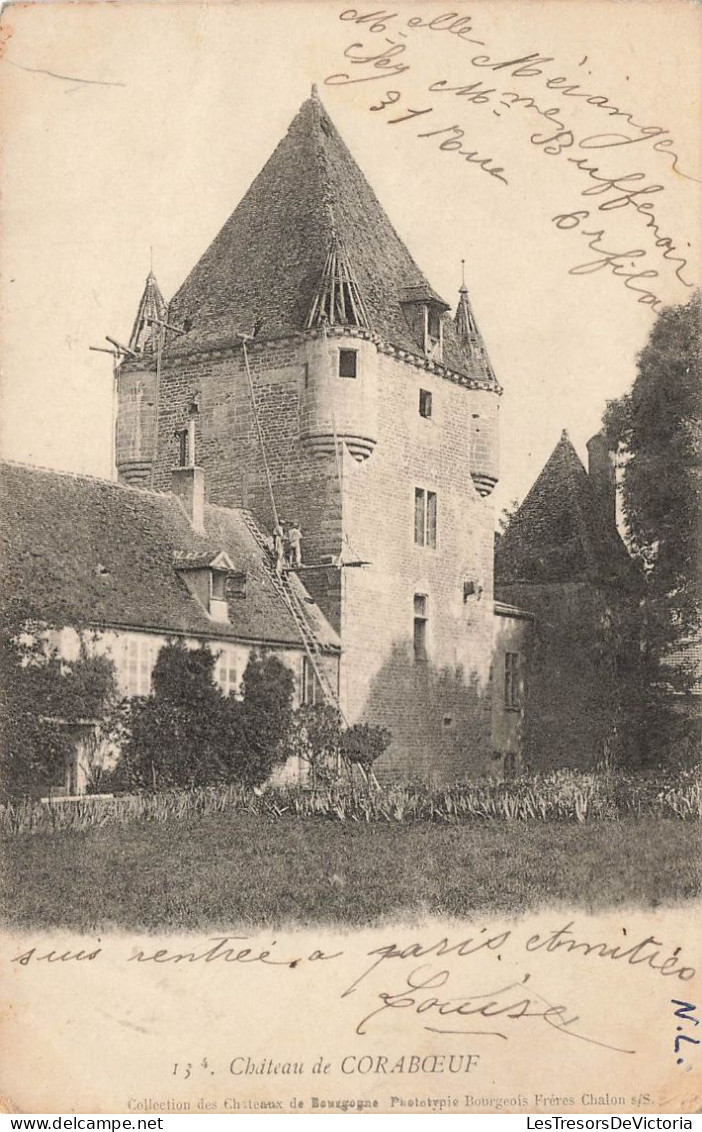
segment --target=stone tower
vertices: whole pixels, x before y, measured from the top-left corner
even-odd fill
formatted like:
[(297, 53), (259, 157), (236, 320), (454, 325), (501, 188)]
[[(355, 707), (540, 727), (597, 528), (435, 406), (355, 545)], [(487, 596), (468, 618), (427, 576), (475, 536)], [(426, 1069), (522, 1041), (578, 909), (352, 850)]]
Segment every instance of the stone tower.
[[(449, 780), (474, 774), (490, 763), (490, 666), (493, 606), (493, 511), (490, 494), (498, 478), (498, 388), (463, 285), (454, 317), (413, 260), (313, 90), (266, 165), (168, 306), (165, 339), (140, 360), (125, 361), (118, 379), (120, 474), (135, 483), (134, 460), (141, 459), (155, 487), (168, 490), (172, 467), (178, 463), (178, 439), (197, 404), (197, 452), (212, 503), (250, 508), (265, 531), (272, 532), (275, 514), (302, 529), (304, 582), (342, 637), (340, 700), (348, 721), (365, 720), (389, 726), (394, 738), (379, 770)], [(152, 389), (156, 429), (152, 433), (145, 402)]]
[(149, 272), (128, 344), (129, 354), (121, 364), (118, 374), (118, 408), (116, 438), (116, 460), (119, 479), (128, 485), (151, 487), (153, 466), (156, 447), (156, 435), (159, 365), (166, 311), (166, 305), (153, 273)]

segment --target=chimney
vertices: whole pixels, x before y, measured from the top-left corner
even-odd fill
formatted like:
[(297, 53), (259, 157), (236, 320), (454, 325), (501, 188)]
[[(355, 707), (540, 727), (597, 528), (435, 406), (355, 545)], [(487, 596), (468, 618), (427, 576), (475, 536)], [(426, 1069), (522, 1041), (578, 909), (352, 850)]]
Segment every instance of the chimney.
[(600, 432), (587, 441), (588, 461), (588, 474), (597, 497), (608, 522), (612, 527), (616, 527), (616, 489), (615, 454), (608, 445), (604, 433)]
[(171, 475), (171, 489), (173, 493), (180, 501), (195, 532), (199, 534), (205, 534), (204, 517), (205, 491), (205, 476), (204, 469), (193, 466), (173, 468)]

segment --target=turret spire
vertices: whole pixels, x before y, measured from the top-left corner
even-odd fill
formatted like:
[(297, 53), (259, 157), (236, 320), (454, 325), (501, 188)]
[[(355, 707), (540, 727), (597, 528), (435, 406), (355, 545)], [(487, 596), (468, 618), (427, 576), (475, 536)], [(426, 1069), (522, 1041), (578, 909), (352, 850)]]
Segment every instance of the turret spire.
[(491, 379), (495, 380), (493, 371), (469, 301), (469, 294), (465, 279), (465, 259), (461, 259), (462, 272), (462, 280), (459, 292), (459, 300), (454, 320), (455, 331), (460, 345), (469, 360), (473, 362), (478, 362), (487, 372)]
[(140, 301), (137, 314), (128, 344), (130, 349), (139, 354), (152, 354), (156, 352), (161, 327), (157, 324), (166, 322), (166, 304), (159, 287), (153, 271), (153, 249), (151, 249), (151, 268), (147, 277), (144, 290)]
[(323, 271), (314, 294), (306, 325), (307, 329), (321, 324), (356, 326), (369, 329), (370, 325), (368, 316), (358, 284), (353, 273), (343, 244), (336, 232), (332, 230), (332, 238)]

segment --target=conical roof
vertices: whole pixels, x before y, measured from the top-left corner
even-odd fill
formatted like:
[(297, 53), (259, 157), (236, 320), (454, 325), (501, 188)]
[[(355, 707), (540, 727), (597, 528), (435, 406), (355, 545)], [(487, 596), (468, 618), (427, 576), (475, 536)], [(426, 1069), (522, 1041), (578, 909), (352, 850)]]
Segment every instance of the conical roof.
[[(428, 296), (445, 310), (447, 305), (431, 287), (390, 222), (380, 202), (331, 121), (315, 91), (301, 106), (286, 134), (241, 201), (169, 304), (169, 322), (190, 327), (187, 334), (168, 343), (171, 351), (230, 344), (239, 332), (249, 333), (260, 325), (259, 337), (269, 339), (305, 330), (323, 292), (332, 256), (352, 281), (355, 307), (362, 312), (355, 325), (365, 325), (387, 343), (421, 354), (402, 305), (411, 290)], [(479, 376), (464, 357), (450, 322), (446, 320), (445, 365)]]
[(631, 560), (613, 522), (608, 518), (593, 484), (564, 429), (558, 443), (534, 484), (497, 543), (495, 566), (496, 583), (590, 581), (613, 583), (633, 574)]
[(460, 288), (458, 305), (454, 321), (455, 334), (462, 352), (476, 365), (484, 368), (492, 380), (495, 380), (491, 364), (471, 307), (469, 302), (468, 289), (464, 282)]
[(128, 344), (130, 349), (137, 353), (150, 354), (155, 353), (161, 328), (156, 324), (165, 322), (167, 306), (154, 275), (151, 270), (147, 277), (144, 289)]

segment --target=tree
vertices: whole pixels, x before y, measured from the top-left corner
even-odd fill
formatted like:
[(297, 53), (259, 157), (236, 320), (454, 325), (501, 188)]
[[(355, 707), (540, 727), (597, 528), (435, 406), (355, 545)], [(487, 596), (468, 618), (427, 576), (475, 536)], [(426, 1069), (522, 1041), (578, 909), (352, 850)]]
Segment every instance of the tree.
[(505, 534), (510, 524), (520, 507), (520, 500), (515, 497), (506, 506), (502, 508), (497, 518), (496, 539), (498, 539)]
[(179, 787), (208, 784), (229, 780), (233, 734), (229, 704), (214, 681), (215, 656), (205, 645), (191, 650), (181, 641), (175, 640), (162, 645), (152, 675), (153, 693), (150, 697), (133, 700), (130, 705), (120, 775), (126, 785), (147, 788)]
[(319, 780), (325, 781), (338, 777), (342, 736), (342, 719), (338, 709), (330, 705), (318, 704), (316, 705), (302, 705), (293, 715), (289, 741), (290, 753), (309, 764), (313, 789)]
[(644, 580), (642, 640), (648, 715), (653, 725), (663, 717), (662, 683), (677, 675), (679, 688), (689, 685), (689, 672), (661, 667), (667, 652), (700, 629), (699, 525), (702, 454), (702, 423), (700, 412), (702, 321), (702, 297), (698, 291), (687, 304), (663, 309), (638, 360), (635, 380), (631, 392), (608, 404), (603, 424), (611, 445), (619, 450), (623, 465), (622, 500), (628, 540), (633, 557), (640, 563)]
[(284, 762), (288, 756), (287, 742), (291, 728), (294, 678), (289, 668), (273, 655), (252, 652), (242, 679), (242, 702), (233, 702), (234, 744), (232, 770), (240, 780), (252, 785), (260, 784), (268, 779), (276, 763)]
[(624, 465), (622, 492), (624, 515), (632, 554), (641, 562), (646, 578), (649, 644), (659, 652), (698, 628), (701, 592), (698, 566), (702, 452), (702, 421), (700, 415), (700, 390), (702, 386), (702, 295), (698, 292), (687, 304), (664, 309), (658, 317), (647, 344), (637, 358), (637, 374), (631, 392), (608, 404), (604, 423), (610, 441), (621, 449)]
[(161, 647), (153, 673), (153, 695), (130, 702), (126, 721), (122, 757), (115, 776), (115, 788), (157, 789), (234, 782), (257, 785), (269, 778), (275, 763), (288, 757), (285, 744), (290, 724), (294, 683), (292, 672), (275, 656), (252, 653), (242, 679), (242, 700), (224, 696), (213, 678), (218, 656), (205, 645), (192, 649), (179, 641), (172, 641)]
[(342, 735), (341, 748), (346, 760), (351, 764), (360, 766), (366, 778), (370, 779), (374, 763), (383, 753), (391, 742), (392, 734), (389, 729), (379, 726), (366, 723), (358, 723), (347, 728)]
[(71, 625), (78, 641), (77, 655), (72, 659), (64, 658), (51, 638), (51, 631), (65, 626), (39, 619), (22, 603), (8, 603), (2, 610), (0, 641), (0, 747), (2, 762), (2, 792), (6, 797), (40, 796), (65, 781), (68, 762), (76, 757), (77, 734), (84, 736), (83, 756), (88, 762), (83, 767), (90, 788), (100, 776), (106, 742), (109, 737), (111, 716), (119, 700), (112, 660), (90, 652), (90, 630), (78, 624)]

